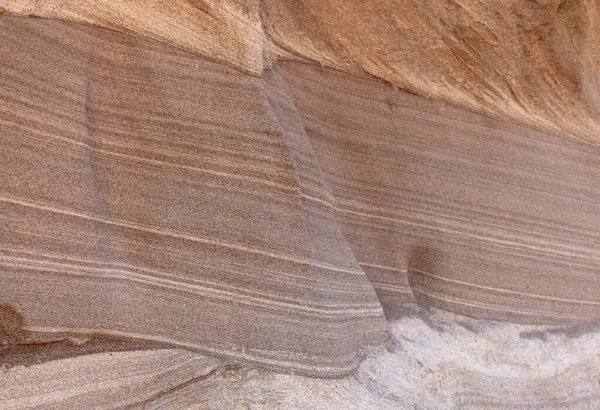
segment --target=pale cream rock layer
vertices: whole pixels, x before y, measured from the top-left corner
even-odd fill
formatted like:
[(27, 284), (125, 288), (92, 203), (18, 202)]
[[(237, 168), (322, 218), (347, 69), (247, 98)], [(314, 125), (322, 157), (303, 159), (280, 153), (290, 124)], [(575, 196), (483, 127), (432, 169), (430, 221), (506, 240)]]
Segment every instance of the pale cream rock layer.
[(126, 406), (139, 405), (157, 398), (166, 393), (174, 393), (183, 386), (195, 383), (211, 375), (221, 366), (218, 360), (202, 356), (185, 350), (172, 349), (107, 353), (51, 361), (40, 365), (0, 370), (0, 409), (45, 408), (65, 409), (70, 408), (113, 408)]

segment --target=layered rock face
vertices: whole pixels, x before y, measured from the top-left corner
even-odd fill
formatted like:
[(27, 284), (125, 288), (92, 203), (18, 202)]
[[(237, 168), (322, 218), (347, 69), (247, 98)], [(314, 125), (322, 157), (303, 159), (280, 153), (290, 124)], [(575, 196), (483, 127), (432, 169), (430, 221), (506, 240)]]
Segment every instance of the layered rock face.
[[(591, 405), (598, 400), (593, 351), (600, 339), (593, 324), (600, 321), (600, 150), (598, 146), (598, 4), (594, 2), (506, 2), (490, 5), (442, 0), (418, 6), (401, 2), (240, 2), (0, 2), (0, 101), (0, 363), (18, 367), (3, 372), (0, 407), (104, 406), (236, 407), (236, 401), (226, 402), (223, 385), (242, 401), (257, 384), (265, 395), (264, 407), (315, 407), (482, 406)], [(271, 370), (345, 379), (326, 385), (293, 376), (284, 383), (247, 367), (257, 365)], [(273, 397), (293, 389), (336, 392), (337, 404), (322, 396), (282, 401)], [(85, 387), (69, 376), (53, 382), (51, 375), (66, 368), (80, 373)], [(498, 337), (516, 349), (516, 363), (502, 353)], [(113, 351), (125, 386), (108, 374), (114, 360)], [(516, 393), (512, 400), (485, 393), (489, 388)], [(555, 359), (546, 369), (534, 351), (546, 352)], [(37, 363), (30, 372), (17, 366)]]
[(0, 5), (1, 10), (17, 16), (59, 19), (108, 28), (123, 33), (130, 33), (167, 43), (179, 48), (219, 61), (230, 64), (245, 72), (257, 75), (262, 72), (263, 48), (263, 30), (260, 21), (258, 0), (228, 0), (215, 2), (200, 0), (147, 0), (132, 2), (121, 2), (109, 0), (93, 1), (69, 0), (65, 1), (1, 0)]
[(147, 36), (231, 65), (248, 73), (261, 74), (264, 60), (268, 63), (278, 56), (303, 60), (359, 75), (369, 75), (419, 95), (444, 101), (498, 118), (507, 118), (549, 131), (556, 131), (597, 143), (600, 125), (600, 6), (597, 0), (515, 0), (496, 2), (441, 0), (417, 3), (407, 0), (364, 1), (278, 0), (178, 0), (174, 1), (150, 0), (131, 2), (72, 0), (65, 1), (1, 0), (0, 6), (11, 14), (63, 19), (97, 25), (123, 32)]
[(357, 351), (364, 345), (381, 344), (386, 338), (383, 311), (373, 289), (343, 239), (327, 200), (323, 183), (314, 177), (314, 158), (299, 151), (292, 160), (288, 140), (304, 136), (287, 135), (265, 99), (262, 80), (157, 44), (97, 29), (60, 22), (7, 18), (2, 21), (6, 52), (13, 60), (3, 70), (2, 105), (7, 120), (3, 129), (2, 188), (1, 198), (4, 216), (2, 286), (7, 292), (3, 300), (23, 314), (32, 330), (50, 332), (76, 331), (99, 332), (172, 343), (211, 352), (331, 375), (347, 373), (357, 365)]
[(596, 143), (599, 134), (600, 102), (598, 98), (600, 63), (600, 6), (597, 0), (572, 1), (554, 0), (515, 0), (496, 2), (442, 0), (416, 3), (408, 0), (364, 1), (301, 1), (265, 1), (263, 8), (265, 27), (270, 38), (284, 49), (324, 65), (358, 74), (367, 73), (401, 88), (426, 97), (445, 101), (498, 118), (508, 118), (539, 128), (567, 133)]

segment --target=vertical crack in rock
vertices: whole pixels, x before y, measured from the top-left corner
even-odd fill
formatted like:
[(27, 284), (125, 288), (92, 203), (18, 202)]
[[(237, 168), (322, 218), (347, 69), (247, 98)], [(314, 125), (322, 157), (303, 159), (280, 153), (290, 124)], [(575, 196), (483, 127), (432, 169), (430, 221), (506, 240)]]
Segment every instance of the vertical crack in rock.
[[(308, 137), (292, 96), (278, 70), (277, 63), (271, 69), (264, 72), (262, 81), (264, 86), (265, 97), (270, 106), (270, 111), (278, 124), (287, 142), (298, 181), (307, 232), (307, 237), (313, 258), (321, 263), (342, 266), (355, 272), (354, 274), (364, 276), (348, 302), (364, 304), (370, 308), (378, 308), (381, 312), (380, 317), (370, 323), (366, 321), (362, 328), (356, 328), (349, 323), (344, 329), (346, 340), (351, 340), (356, 344), (352, 347), (357, 353), (357, 358), (363, 357), (371, 348), (380, 346), (389, 339), (384, 334), (386, 325), (380, 303), (377, 296), (347, 243), (339, 226), (335, 209), (333, 205), (334, 200)], [(332, 304), (338, 297), (334, 291), (341, 284), (324, 272), (317, 272), (318, 288), (321, 290), (324, 304)]]

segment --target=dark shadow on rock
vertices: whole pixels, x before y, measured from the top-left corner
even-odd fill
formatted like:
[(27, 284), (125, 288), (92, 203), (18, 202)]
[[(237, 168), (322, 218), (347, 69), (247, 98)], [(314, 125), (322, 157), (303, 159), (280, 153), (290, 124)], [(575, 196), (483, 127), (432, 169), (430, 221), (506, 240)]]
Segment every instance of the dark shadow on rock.
[(430, 273), (434, 273), (439, 270), (440, 264), (442, 257), (440, 252), (426, 245), (421, 244), (417, 246), (411, 251), (407, 269), (408, 281), (414, 297), (417, 303), (421, 308), (426, 309), (431, 306), (435, 306), (427, 295), (430, 280), (425, 274)]
[(95, 353), (140, 350), (162, 349), (173, 348), (174, 346), (166, 343), (144, 340), (98, 335), (83, 335), (79, 338), (77, 334), (45, 334), (26, 331), (26, 319), (12, 305), (0, 303), (0, 366), (11, 367), (17, 365), (27, 366), (53, 360)]
[(25, 329), (26, 323), (25, 319), (15, 308), (8, 304), (0, 303), (0, 346), (4, 346), (20, 342), (25, 339), (27, 333)]
[(585, 324), (581, 324), (569, 326), (550, 328), (546, 330), (537, 330), (525, 332), (521, 332), (519, 336), (524, 339), (534, 340), (536, 339), (546, 341), (550, 335), (559, 335), (574, 339), (590, 333), (595, 333), (600, 332), (600, 323), (589, 323)]
[(439, 307), (429, 299), (427, 289), (429, 280), (425, 274), (435, 272), (439, 269), (441, 257), (440, 252), (426, 245), (422, 244), (417, 246), (411, 251), (407, 269), (408, 281), (415, 300), (421, 311), (417, 316), (422, 320), (432, 329), (441, 333), (445, 330), (433, 322), (430, 317), (432, 313), (432, 307)]

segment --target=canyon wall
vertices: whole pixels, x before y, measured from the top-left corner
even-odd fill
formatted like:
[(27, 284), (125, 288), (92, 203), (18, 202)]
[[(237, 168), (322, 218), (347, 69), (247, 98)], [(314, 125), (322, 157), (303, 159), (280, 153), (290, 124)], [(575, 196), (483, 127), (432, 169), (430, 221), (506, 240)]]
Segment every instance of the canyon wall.
[[(101, 406), (149, 403), (186, 407), (203, 402), (226, 407), (221, 381), (231, 379), (239, 397), (247, 397), (249, 383), (268, 390), (279, 383), (251, 366), (292, 374), (288, 381), (305, 393), (310, 382), (294, 374), (341, 379), (331, 385), (341, 403), (358, 403), (367, 396), (375, 409), (428, 403), (437, 409), (468, 402), (471, 406), (546, 405), (592, 405), (598, 396), (592, 372), (600, 311), (600, 94), (600, 6), (597, 1), (511, 1), (496, 3), (444, 0), (420, 4), (403, 1), (157, 1), (0, 1), (0, 353), (1, 377), (0, 407), (71, 405), (100, 399), (107, 387), (118, 392)], [(125, 389), (108, 375), (113, 353), (124, 360), (118, 370), (129, 387)], [(50, 383), (51, 374), (75, 368), (89, 384), (82, 388), (71, 376)], [(513, 400), (484, 392), (491, 387), (517, 394)], [(499, 339), (516, 348), (515, 358), (504, 357)], [(556, 357), (549, 371), (534, 351)], [(293, 402), (298, 407), (318, 405), (304, 396)], [(21, 365), (38, 365), (39, 379)], [(317, 400), (326, 408), (327, 392)], [(17, 387), (26, 379), (30, 390)], [(576, 384), (563, 383), (567, 374)]]

